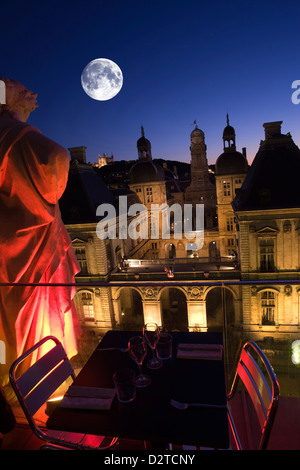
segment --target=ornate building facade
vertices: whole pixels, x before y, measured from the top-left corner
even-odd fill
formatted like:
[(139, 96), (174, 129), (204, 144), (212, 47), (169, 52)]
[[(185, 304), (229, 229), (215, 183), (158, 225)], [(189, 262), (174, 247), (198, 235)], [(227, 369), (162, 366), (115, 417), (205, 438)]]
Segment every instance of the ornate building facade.
[[(204, 133), (196, 126), (191, 135), (191, 183), (185, 190), (175, 175), (152, 160), (151, 145), (142, 128), (142, 136), (137, 142), (138, 158), (129, 171), (128, 189), (119, 190), (106, 187), (92, 167), (85, 162), (85, 148), (70, 149), (71, 163), (69, 183), (61, 203), (63, 219), (72, 239), (75, 252), (82, 267), (78, 279), (77, 309), (83, 327), (100, 334), (112, 328), (141, 328), (144, 323), (151, 320), (173, 329), (205, 330), (226, 325), (258, 335), (278, 337), (297, 332), (300, 326), (299, 292), (296, 286), (288, 283), (278, 284), (278, 280), (291, 280), (298, 277), (300, 269), (299, 231), (300, 227), (300, 200), (295, 179), (300, 160), (300, 152), (289, 134), (281, 134), (280, 123), (265, 123), (265, 138), (250, 168), (247, 161), (245, 150), (237, 152), (235, 129), (227, 123), (223, 133), (223, 152), (215, 161), (215, 185), (211, 179), (207, 163)], [(187, 203), (192, 205), (204, 203), (205, 213), (204, 246), (199, 250), (188, 250), (186, 237), (177, 237), (173, 219), (169, 239), (163, 239), (161, 218), (157, 226), (158, 236), (144, 238), (140, 236), (135, 239), (118, 237), (119, 231), (118, 197), (125, 194), (130, 205), (142, 203), (148, 210), (151, 204), (166, 205)], [(97, 206), (106, 202), (116, 206), (116, 238), (98, 239), (96, 232), (99, 220), (96, 216)], [(148, 236), (154, 220), (148, 221)], [(287, 172), (288, 162), (296, 171)], [(137, 216), (126, 219), (128, 224)]]
[(243, 315), (242, 321), (244, 329), (258, 335), (262, 332), (275, 336), (286, 336), (290, 334), (299, 332), (300, 324), (299, 298), (300, 293), (299, 286), (293, 283), (299, 278), (300, 266), (299, 234), (300, 224), (300, 195), (298, 179), (300, 167), (300, 151), (294, 142), (290, 134), (281, 134), (281, 122), (264, 123), (265, 135), (240, 192), (233, 202), (233, 208), (237, 218), (240, 258), (241, 280), (254, 282), (242, 287)]

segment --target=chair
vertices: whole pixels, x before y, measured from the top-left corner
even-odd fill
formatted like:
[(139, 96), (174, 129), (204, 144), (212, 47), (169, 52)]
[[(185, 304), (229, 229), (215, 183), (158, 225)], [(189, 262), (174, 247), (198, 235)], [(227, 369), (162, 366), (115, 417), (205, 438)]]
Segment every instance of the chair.
[[(37, 421), (34, 416), (60, 386), (68, 379), (74, 380), (75, 376), (73, 368), (61, 343), (53, 336), (47, 336), (31, 348), (16, 360), (12, 365), (10, 369), (10, 382), (25, 415), (35, 435), (46, 442), (44, 449), (72, 449), (89, 450), (93, 449), (104, 450), (109, 449), (116, 445), (118, 440), (117, 438), (113, 438), (107, 447), (100, 444), (106, 439), (102, 436), (96, 436), (76, 433), (64, 432), (42, 429), (38, 426)], [(26, 363), (30, 355), (34, 353), (45, 345), (54, 342), (54, 346), (45, 354), (17, 377), (18, 367)]]
[[(230, 428), (233, 439), (233, 448), (240, 450), (266, 450), (268, 442), (278, 407), (279, 399), (279, 385), (276, 376), (270, 363), (256, 343), (249, 341), (243, 346), (238, 363), (236, 371), (228, 398), (228, 416)], [(242, 384), (243, 390), (239, 390)]]

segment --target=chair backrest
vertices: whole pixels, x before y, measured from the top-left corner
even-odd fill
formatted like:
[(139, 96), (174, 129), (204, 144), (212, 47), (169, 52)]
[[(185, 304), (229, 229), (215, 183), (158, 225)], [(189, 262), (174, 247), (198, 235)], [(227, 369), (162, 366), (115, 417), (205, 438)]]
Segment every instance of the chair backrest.
[[(256, 343), (249, 341), (243, 346), (233, 382), (231, 390), (228, 396), (228, 401), (235, 395), (239, 381), (241, 380), (250, 398), (255, 411), (260, 430), (260, 435), (258, 441), (258, 449), (266, 449), (268, 441), (278, 406), (279, 398), (279, 385), (276, 376), (270, 363)], [(261, 365), (257, 364), (259, 360)], [(253, 357), (256, 356), (257, 360)]]
[[(74, 371), (72, 366), (61, 343), (54, 336), (47, 336), (31, 348), (16, 360), (12, 365), (10, 369), (10, 380), (12, 387), (29, 422), (36, 432), (37, 427), (35, 422), (33, 416), (56, 390), (70, 377), (75, 378)], [(45, 343), (54, 343), (53, 347), (39, 359), (25, 370), (21, 375), (17, 377), (18, 369), (21, 364), (40, 348), (45, 347)]]

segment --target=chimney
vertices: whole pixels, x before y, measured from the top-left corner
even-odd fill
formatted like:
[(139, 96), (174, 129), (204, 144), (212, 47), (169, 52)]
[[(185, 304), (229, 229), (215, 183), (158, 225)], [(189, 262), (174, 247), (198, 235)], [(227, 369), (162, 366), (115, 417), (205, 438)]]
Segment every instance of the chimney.
[(247, 160), (247, 152), (245, 147), (243, 148), (242, 149), (242, 153), (246, 160)]
[(69, 151), (71, 156), (71, 161), (75, 161), (76, 160), (81, 163), (86, 163), (86, 151), (87, 147), (81, 146), (82, 147), (78, 147), (68, 148)]
[(274, 122), (264, 123), (263, 126), (265, 130), (265, 140), (275, 137), (281, 134), (281, 125), (283, 121), (276, 121), (278, 122)]

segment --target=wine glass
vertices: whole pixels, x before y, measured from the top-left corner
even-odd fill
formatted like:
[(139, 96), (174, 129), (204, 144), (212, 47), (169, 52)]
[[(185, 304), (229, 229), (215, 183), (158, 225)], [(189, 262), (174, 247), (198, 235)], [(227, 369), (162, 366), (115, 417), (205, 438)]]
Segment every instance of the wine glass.
[(148, 344), (152, 350), (153, 355), (152, 360), (148, 361), (147, 366), (151, 369), (156, 369), (161, 367), (162, 366), (162, 362), (156, 357), (156, 346), (159, 339), (159, 329), (157, 324), (155, 323), (148, 323), (144, 326), (143, 330), (143, 334)]
[(147, 349), (144, 338), (140, 336), (135, 336), (130, 339), (128, 343), (128, 347), (130, 356), (137, 364), (139, 368), (139, 375), (135, 379), (135, 383), (137, 387), (144, 387), (150, 384), (151, 380), (150, 377), (144, 375), (142, 369), (142, 364), (147, 352)]

